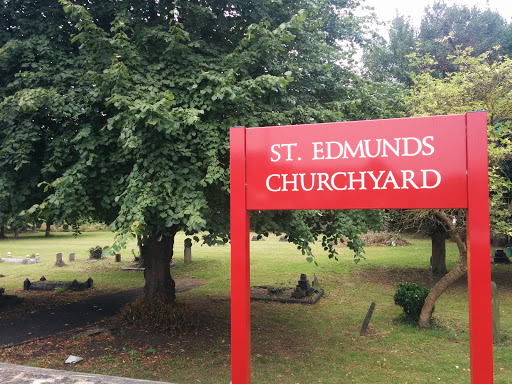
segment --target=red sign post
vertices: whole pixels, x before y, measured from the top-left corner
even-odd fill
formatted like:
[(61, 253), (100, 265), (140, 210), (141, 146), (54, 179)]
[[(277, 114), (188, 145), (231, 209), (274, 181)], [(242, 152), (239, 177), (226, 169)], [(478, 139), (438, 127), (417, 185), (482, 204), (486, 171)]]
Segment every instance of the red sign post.
[(471, 357), (471, 383), (486, 384), (493, 382), (491, 293), (487, 153), (487, 124), (485, 111), (458, 115), (256, 128), (232, 128), (231, 133), (231, 351), (233, 384), (250, 384), (250, 279), (249, 210), (285, 209), (468, 208), (468, 283)]

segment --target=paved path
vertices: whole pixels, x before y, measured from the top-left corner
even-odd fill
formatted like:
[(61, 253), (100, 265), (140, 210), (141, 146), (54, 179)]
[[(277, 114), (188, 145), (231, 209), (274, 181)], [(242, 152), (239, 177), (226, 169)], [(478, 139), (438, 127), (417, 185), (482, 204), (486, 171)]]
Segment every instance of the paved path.
[(23, 317), (13, 317), (0, 320), (0, 346), (13, 345), (18, 345), (35, 338), (43, 338), (57, 333), (63, 331), (84, 326), (90, 323), (96, 322), (106, 317), (117, 314), (124, 305), (143, 294), (142, 288), (138, 288), (130, 290), (106, 295), (97, 296), (85, 301), (66, 304), (47, 309), (40, 310), (36, 312), (23, 315)]
[[(16, 317), (0, 319), (0, 348), (11, 345), (20, 345), (30, 340), (47, 337), (55, 334), (64, 331), (85, 326), (90, 323), (99, 321), (106, 317), (112, 316), (118, 313), (124, 305), (134, 300), (139, 296), (143, 295), (143, 287), (111, 294), (98, 296), (85, 301), (66, 304), (47, 309), (40, 310), (36, 312), (24, 314), (23, 317)], [(176, 292), (184, 292), (204, 283), (199, 280), (193, 283), (181, 282), (179, 277), (175, 277), (176, 287)]]
[(4, 363), (0, 363), (0, 378), (2, 384), (92, 384), (162, 384), (163, 382), (148, 381), (117, 377), (83, 373), (31, 367)]

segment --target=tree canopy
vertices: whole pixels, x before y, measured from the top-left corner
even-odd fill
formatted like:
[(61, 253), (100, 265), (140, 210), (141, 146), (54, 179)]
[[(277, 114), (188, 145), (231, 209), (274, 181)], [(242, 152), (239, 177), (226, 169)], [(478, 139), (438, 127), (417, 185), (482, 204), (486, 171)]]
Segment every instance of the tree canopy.
[(472, 48), (472, 56), (476, 57), (499, 45), (501, 47), (496, 56), (488, 58), (494, 60), (500, 55), (512, 55), (511, 37), (512, 33), (512, 23), (508, 23), (499, 13), (488, 9), (482, 10), (476, 7), (470, 8), (464, 5), (448, 5), (441, 1), (437, 1), (424, 9), (420, 26), (416, 29), (412, 24), (411, 20), (403, 15), (397, 14), (390, 24), (387, 39), (381, 38), (376, 40), (365, 49), (363, 58), (366, 76), (380, 81), (389, 80), (403, 84), (408, 87), (412, 86), (412, 77), (420, 72), (421, 68), (414, 66), (407, 56), (415, 52), (420, 56), (429, 56), (436, 64), (429, 67), (434, 77), (441, 78), (457, 70), (450, 58), (457, 50), (462, 49)]
[[(0, 211), (6, 216), (43, 215), (74, 224), (90, 219), (107, 223), (119, 234), (112, 250), (118, 251), (129, 236), (137, 236), (146, 261), (146, 298), (162, 293), (173, 301), (174, 293), (169, 271), (174, 235), (179, 229), (210, 244), (229, 240), (229, 160), (228, 133), (231, 126), (259, 126), (394, 117), (398, 96), (383, 84), (362, 79), (355, 72), (353, 58), (356, 46), (365, 43), (366, 20), (355, 16), (356, 0), (273, 0), (159, 1), (153, 0), (109, 1), (17, 0), (2, 3), (0, 132), (0, 163), (3, 167)], [(288, 233), (290, 240), (311, 257), (310, 242), (320, 240), (331, 257), (336, 255), (335, 245), (344, 238), (357, 255), (362, 249), (356, 235), (377, 225), (381, 213), (373, 211), (293, 212), (254, 212), (254, 229), (261, 233), (271, 231)], [(30, 199), (7, 205), (7, 197), (21, 179), (31, 183), (23, 189)]]
[(424, 70), (414, 78), (414, 84), (408, 100), (413, 115), (432, 115), (462, 113), (473, 110), (487, 110), (489, 128), (488, 135), (491, 230), (495, 234), (507, 235), (512, 229), (510, 222), (511, 211), (510, 204), (512, 185), (510, 181), (510, 168), (509, 164), (512, 159), (512, 146), (510, 140), (510, 127), (512, 115), (512, 60), (507, 57), (499, 56), (496, 51), (488, 51), (476, 57), (472, 56), (472, 49), (458, 50), (455, 55), (450, 56), (450, 64), (458, 70), (447, 74), (442, 80), (433, 75), (435, 63), (429, 58), (418, 58), (423, 64)]

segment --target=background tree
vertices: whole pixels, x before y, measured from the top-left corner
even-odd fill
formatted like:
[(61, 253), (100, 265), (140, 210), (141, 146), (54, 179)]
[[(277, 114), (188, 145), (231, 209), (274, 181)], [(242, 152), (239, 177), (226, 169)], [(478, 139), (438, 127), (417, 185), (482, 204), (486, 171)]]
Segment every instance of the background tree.
[(385, 39), (377, 37), (375, 41), (364, 50), (363, 60), (365, 71), (365, 75), (375, 81), (382, 82), (389, 81), (401, 83), (408, 87), (412, 85), (411, 73), (413, 69), (407, 56), (415, 52), (417, 39), (415, 30), (409, 19), (401, 15), (397, 15), (392, 21), (389, 28), (389, 36), (387, 42)]
[(420, 55), (428, 54), (435, 59), (434, 75), (442, 77), (455, 70), (449, 56), (453, 55), (460, 48), (465, 49), (471, 46), (474, 57), (480, 55), (493, 47), (506, 41), (507, 23), (503, 17), (498, 13), (488, 9), (483, 11), (476, 7), (470, 9), (466, 6), (456, 5), (449, 6), (439, 1), (425, 8), (418, 35)]
[[(497, 235), (508, 235), (512, 229), (510, 219), (512, 212), (510, 205), (512, 185), (510, 181), (509, 164), (512, 157), (512, 146), (510, 141), (512, 84), (512, 60), (507, 57), (501, 57), (496, 50), (487, 52), (476, 57), (472, 56), (472, 48), (467, 48), (450, 57), (451, 64), (457, 72), (451, 72), (441, 79), (433, 76), (434, 69), (424, 71), (414, 78), (414, 85), (408, 101), (413, 115), (434, 115), (458, 113), (474, 110), (488, 110), (488, 128), (490, 208), (491, 233)], [(446, 212), (440, 213), (435, 214), (459, 246), (459, 259), (456, 265), (431, 291), (420, 316), (420, 326), (428, 325), (432, 309), (437, 299), (447, 287), (466, 272), (466, 249), (454, 227), (448, 223)], [(426, 62), (434, 66), (437, 64), (427, 57)], [(425, 58), (418, 59), (425, 62)]]
[[(5, 19), (1, 57), (5, 62), (0, 113), (14, 116), (0, 122), (13, 139), (21, 141), (23, 133), (30, 136), (41, 153), (39, 167), (31, 168), (44, 187), (44, 201), (24, 210), (25, 214), (35, 213), (76, 224), (91, 219), (109, 224), (119, 234), (112, 250), (117, 252), (129, 236), (137, 236), (145, 265), (145, 296), (147, 300), (161, 293), (171, 302), (176, 298), (169, 267), (176, 232), (182, 230), (199, 242), (198, 232), (204, 233), (203, 241), (212, 244), (229, 240), (229, 164), (228, 131), (231, 126), (260, 126), (392, 117), (396, 115), (397, 95), (384, 85), (362, 79), (352, 70), (354, 47), (364, 43), (365, 20), (353, 15), (359, 1), (279, 1), (261, 0), (250, 2), (234, 0), (198, 1), (61, 1), (63, 8), (57, 9), (53, 0), (2, 2)], [(311, 258), (310, 242), (320, 239), (331, 258), (336, 256), (335, 245), (344, 237), (358, 256), (361, 251), (359, 233), (378, 224), (381, 214), (376, 211), (255, 212), (253, 221), (256, 231), (287, 232), (290, 239)], [(0, 141), (6, 165), (12, 168), (17, 151), (3, 151), (9, 140)], [(18, 110), (10, 108), (21, 100), (27, 105)]]
[[(416, 31), (403, 16), (397, 15), (391, 24), (388, 42), (383, 40), (372, 45), (365, 51), (364, 60), (367, 76), (384, 81), (398, 82), (404, 85), (406, 94), (414, 85), (413, 78), (417, 81), (419, 77), (428, 74), (428, 79), (450, 77), (459, 71), (459, 66), (453, 63), (453, 56), (459, 51), (471, 46), (478, 47), (466, 52), (466, 55), (475, 57), (492, 49), (502, 41), (504, 47), (487, 54), (487, 62), (500, 61), (504, 53), (511, 52), (508, 48), (510, 44), (508, 37), (512, 27), (496, 12), (456, 5), (448, 7), (445, 3), (437, 2), (425, 9), (420, 28)], [(428, 110), (413, 113), (427, 114), (463, 113), (469, 110), (483, 108), (482, 102), (473, 103), (467, 100), (461, 100), (462, 94), (458, 88), (456, 81), (451, 81), (452, 89), (448, 92), (448, 85), (439, 82), (441, 89), (420, 93), (420, 98), (426, 98), (424, 102), (419, 101), (412, 109), (421, 105)], [(401, 228), (416, 225), (416, 229), (431, 237), (433, 248), (431, 268), (445, 271), (445, 240), (449, 233), (441, 233), (446, 229), (435, 215), (431, 214), (426, 215), (417, 211), (400, 213)], [(493, 180), (495, 173), (490, 173), (494, 198), (491, 204), (500, 204), (493, 209), (493, 230), (495, 234), (507, 233), (508, 210), (505, 206), (508, 198), (507, 177), (497, 180)], [(501, 175), (510, 176), (508, 157), (503, 155), (505, 145), (491, 145), (490, 156), (498, 160)], [(506, 140), (506, 130), (498, 129), (492, 133), (494, 143)], [(493, 94), (495, 98), (501, 96), (483, 89), (484, 94)], [(421, 60), (410, 60), (411, 55), (415, 57), (421, 56)], [(491, 101), (486, 107), (497, 108)], [(481, 95), (475, 98), (482, 101), (486, 96)], [(400, 73), (408, 76), (398, 76), (396, 71), (400, 68)], [(413, 89), (419, 89), (424, 84), (420, 84)], [(507, 104), (507, 98), (502, 98), (503, 102)], [(395, 48), (402, 47), (401, 51)], [(459, 219), (463, 221), (462, 215)]]
[[(72, 26), (66, 20), (62, 6), (55, 1), (8, 1), (0, 4), (0, 111), (0, 209), (0, 223), (14, 228), (52, 218), (50, 209), (43, 212), (30, 208), (35, 204), (41, 202), (48, 194), (39, 184), (44, 181), (54, 180), (61, 170), (61, 166), (70, 154), (69, 141), (76, 132), (77, 121), (72, 118), (81, 108), (80, 93), (75, 88), (80, 69), (79, 63), (69, 68), (77, 49), (70, 44)], [(64, 142), (58, 143), (57, 138)]]
[[(403, 209), (405, 210), (394, 210), (389, 213), (391, 219), (390, 222), (392, 228), (401, 231), (413, 231), (430, 237), (431, 241), (431, 255), (429, 269), (433, 275), (442, 276), (448, 272), (446, 264), (446, 240), (450, 238), (449, 229), (445, 225), (444, 220), (440, 220), (438, 215), (435, 215), (433, 210)], [(465, 235), (461, 232), (465, 232), (465, 217), (464, 212), (457, 210), (446, 210), (447, 215), (455, 222), (454, 227), (458, 232), (461, 238), (465, 239)]]
[(409, 88), (413, 85), (411, 76), (419, 74), (421, 67), (414, 66), (407, 56), (415, 52), (424, 57), (428, 56), (434, 60), (436, 64), (428, 67), (433, 70), (432, 75), (436, 77), (443, 77), (447, 73), (456, 71), (449, 57), (455, 54), (456, 50), (471, 47), (473, 56), (477, 56), (497, 46), (501, 46), (498, 55), (512, 55), (511, 43), (512, 24), (508, 23), (500, 14), (489, 9), (483, 10), (476, 7), (470, 8), (463, 5), (453, 5), (449, 6), (443, 2), (439, 1), (425, 8), (420, 27), (415, 29), (408, 18), (398, 13), (389, 25), (389, 38), (385, 39), (376, 37), (372, 43), (365, 50), (363, 57), (365, 75), (374, 80), (399, 82)]

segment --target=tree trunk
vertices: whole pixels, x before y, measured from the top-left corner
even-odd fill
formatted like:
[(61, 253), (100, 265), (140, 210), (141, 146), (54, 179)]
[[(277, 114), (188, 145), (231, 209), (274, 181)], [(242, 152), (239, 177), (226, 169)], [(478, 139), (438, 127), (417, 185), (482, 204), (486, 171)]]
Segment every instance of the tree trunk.
[(0, 238), (6, 238), (5, 233), (5, 226), (1, 225), (3, 226), (0, 226)]
[(451, 220), (445, 212), (441, 210), (434, 210), (435, 215), (444, 222), (453, 241), (457, 244), (459, 251), (459, 258), (454, 268), (442, 278), (435, 285), (431, 290), (425, 301), (420, 315), (418, 324), (420, 328), (424, 328), (429, 327), (432, 311), (437, 300), (446, 289), (458, 279), (466, 273), (467, 269), (467, 252), (466, 247), (460, 236), (457, 232)]
[(432, 273), (436, 275), (444, 275), (447, 273), (446, 262), (446, 241), (448, 233), (443, 225), (438, 225), (435, 229), (431, 236), (432, 249), (431, 266)]
[(16, 238), (16, 240), (19, 236), (19, 229), (18, 227), (14, 227), (14, 238)]
[(140, 256), (143, 258), (145, 267), (144, 274), (145, 281), (144, 292), (145, 301), (148, 301), (161, 294), (171, 302), (175, 301), (175, 283), (170, 274), (170, 266), (173, 250), (175, 231), (169, 236), (162, 236), (157, 234), (142, 238), (139, 246), (140, 250)]
[(45, 237), (50, 237), (51, 227), (52, 223), (53, 225), (53, 220), (47, 220), (46, 223)]

